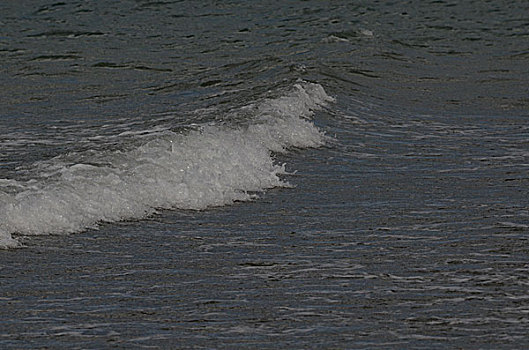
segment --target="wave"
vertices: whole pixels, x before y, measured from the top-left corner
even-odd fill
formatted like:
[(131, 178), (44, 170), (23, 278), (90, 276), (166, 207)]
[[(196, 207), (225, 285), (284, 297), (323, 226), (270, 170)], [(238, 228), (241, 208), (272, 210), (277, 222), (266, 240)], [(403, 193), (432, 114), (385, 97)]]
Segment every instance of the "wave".
[(0, 179), (0, 247), (7, 248), (21, 246), (18, 236), (73, 233), (96, 227), (101, 223), (143, 218), (161, 209), (202, 209), (230, 204), (236, 201), (246, 201), (255, 197), (255, 193), (274, 187), (289, 186), (279, 175), (286, 173), (284, 165), (276, 164), (272, 152), (283, 152), (292, 147), (304, 148), (322, 146), (326, 136), (309, 119), (316, 110), (333, 100), (319, 84), (300, 82), (282, 96), (274, 99), (266, 99), (242, 108), (240, 112), (251, 113), (251, 121), (244, 125), (204, 125), (185, 133), (162, 131), (153, 139), (129, 150), (95, 151), (75, 155), (75, 162), (66, 162), (59, 157), (38, 166), (39, 172), (38, 177), (28, 180)]

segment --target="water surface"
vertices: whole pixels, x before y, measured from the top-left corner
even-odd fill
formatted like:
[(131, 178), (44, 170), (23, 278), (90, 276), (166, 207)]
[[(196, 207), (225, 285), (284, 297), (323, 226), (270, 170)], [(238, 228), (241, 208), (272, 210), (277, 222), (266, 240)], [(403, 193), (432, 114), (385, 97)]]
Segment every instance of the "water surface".
[(4, 348), (424, 348), (527, 348), (529, 199), (527, 191), (529, 161), (528, 112), (529, 6), (523, 1), (410, 2), (405, 3), (289, 1), (285, 2), (195, 1), (41, 2), (0, 4), (0, 83), (0, 243), (8, 249), (0, 250), (0, 345)]

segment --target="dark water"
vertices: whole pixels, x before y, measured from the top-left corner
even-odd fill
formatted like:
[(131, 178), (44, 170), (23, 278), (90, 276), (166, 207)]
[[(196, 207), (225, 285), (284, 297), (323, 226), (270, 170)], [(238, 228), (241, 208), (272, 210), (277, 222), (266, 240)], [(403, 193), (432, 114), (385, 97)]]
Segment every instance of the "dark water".
[[(42, 2), (0, 4), (1, 107), (0, 118), (0, 211), (0, 232), (24, 245), (0, 251), (0, 348), (425, 348), (525, 348), (529, 346), (529, 236), (529, 126), (529, 4), (524, 1), (412, 1), (404, 3), (291, 1), (283, 2), (201, 1)], [(120, 221), (101, 216), (98, 228), (66, 235), (51, 230), (57, 217), (78, 215), (45, 212), (46, 206), (64, 202), (67, 209), (94, 200), (88, 193), (126, 193), (132, 182), (117, 170), (136, 171), (147, 163), (166, 159), (139, 153), (146, 161), (131, 169), (121, 165), (150, 141), (174, 136), (168, 132), (189, 135), (180, 145), (196, 170), (191, 177), (206, 180), (195, 188), (210, 189), (213, 180), (203, 174), (219, 172), (226, 206), (206, 201), (195, 211), (176, 201), (173, 210), (160, 210)], [(292, 174), (277, 174), (295, 187), (270, 189), (250, 166), (222, 174), (218, 164), (192, 154), (223, 147), (230, 154), (220, 161), (229, 163), (254, 149), (227, 143), (224, 128), (198, 135), (188, 134), (197, 124), (272, 129), (270, 122), (256, 122), (252, 105), (270, 108), (270, 101), (282, 102), (276, 117), (298, 111), (297, 99), (280, 99), (302, 81), (320, 85), (335, 101), (314, 109), (313, 124), (330, 137), (322, 147), (308, 148), (311, 137), (299, 136), (286, 153), (273, 153), (273, 160)], [(123, 179), (114, 188), (99, 171), (93, 178), (83, 173), (88, 187), (76, 197), (65, 188), (81, 189), (79, 181), (67, 183), (65, 169), (87, 163)], [(256, 178), (258, 199), (240, 201), (227, 184), (242, 182), (234, 173)], [(134, 202), (157, 206), (145, 189), (138, 197), (114, 205), (127, 206)], [(196, 141), (207, 136), (212, 148), (193, 148)], [(14, 218), (25, 215), (34, 226), (27, 228)], [(282, 137), (302, 132), (295, 123)], [(84, 217), (71, 221), (82, 226)]]

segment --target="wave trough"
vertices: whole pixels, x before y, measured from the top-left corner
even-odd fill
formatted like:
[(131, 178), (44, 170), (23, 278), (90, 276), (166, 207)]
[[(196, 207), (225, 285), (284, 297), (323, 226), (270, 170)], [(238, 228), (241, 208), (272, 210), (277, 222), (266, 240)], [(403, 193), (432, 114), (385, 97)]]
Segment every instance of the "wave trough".
[(282, 152), (291, 147), (320, 147), (325, 141), (325, 136), (309, 119), (314, 111), (333, 100), (319, 84), (300, 82), (290, 91), (278, 98), (265, 100), (244, 107), (245, 112), (251, 111), (253, 118), (246, 126), (205, 125), (184, 134), (168, 131), (160, 132), (156, 138), (128, 151), (105, 151), (92, 158), (90, 153), (77, 155), (78, 161), (66, 163), (57, 158), (49, 161), (42, 168), (36, 179), (21, 181), (10, 179), (0, 179), (0, 248), (6, 248), (21, 246), (16, 236), (72, 233), (95, 227), (100, 223), (142, 218), (152, 214), (158, 209), (202, 209), (253, 199), (253, 193), (280, 186), (289, 186), (278, 175), (285, 173), (285, 168), (274, 161), (272, 152)]

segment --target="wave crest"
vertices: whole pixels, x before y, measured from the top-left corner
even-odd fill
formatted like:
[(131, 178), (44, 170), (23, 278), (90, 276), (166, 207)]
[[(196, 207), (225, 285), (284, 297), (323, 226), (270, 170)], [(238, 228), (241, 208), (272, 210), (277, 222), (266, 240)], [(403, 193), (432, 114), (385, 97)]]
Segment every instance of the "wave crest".
[[(317, 147), (324, 143), (325, 135), (308, 119), (314, 111), (332, 100), (320, 85), (304, 82), (295, 85), (291, 91), (276, 99), (269, 99), (246, 107), (254, 110), (254, 117), (247, 126), (223, 126), (207, 125), (183, 134), (166, 131), (159, 134), (157, 138), (129, 151), (112, 151), (104, 155), (105, 161), (95, 165), (85, 161), (67, 165), (58, 162), (47, 165), (54, 170), (53, 180), (46, 180), (47, 175), (41, 179), (28, 181), (24, 183), (6, 179), (0, 181), (0, 247), (7, 248), (21, 245), (12, 235), (30, 235), (71, 233), (97, 227), (98, 223), (142, 218), (154, 213), (158, 209), (203, 209), (251, 199), (253, 193), (280, 186), (289, 186), (278, 175), (285, 173), (284, 165), (275, 164), (271, 152), (283, 152), (290, 147)], [(17, 188), (16, 194), (2, 190), (2, 184), (13, 187), (14, 182)]]

